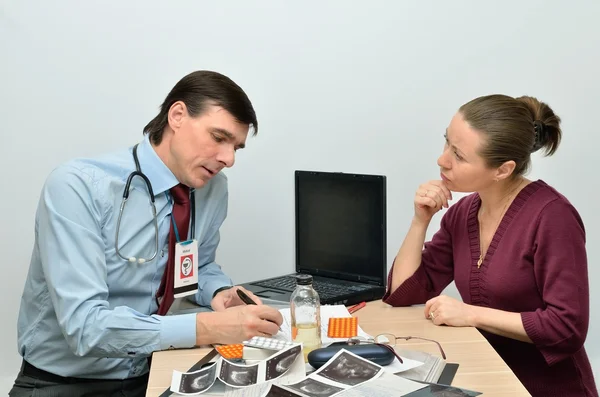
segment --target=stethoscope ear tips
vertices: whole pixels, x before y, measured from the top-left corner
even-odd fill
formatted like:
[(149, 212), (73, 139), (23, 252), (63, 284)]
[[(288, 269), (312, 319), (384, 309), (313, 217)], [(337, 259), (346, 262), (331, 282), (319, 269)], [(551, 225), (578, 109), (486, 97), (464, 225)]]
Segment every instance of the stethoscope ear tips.
[(145, 258), (141, 258), (131, 257), (127, 260), (131, 263), (136, 263), (142, 264), (146, 262), (146, 260)]

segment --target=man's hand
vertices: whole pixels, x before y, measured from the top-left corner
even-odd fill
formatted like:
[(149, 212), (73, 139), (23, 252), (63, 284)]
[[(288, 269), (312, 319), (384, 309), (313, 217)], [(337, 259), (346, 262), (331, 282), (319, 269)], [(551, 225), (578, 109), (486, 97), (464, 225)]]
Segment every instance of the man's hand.
[(210, 313), (203, 312), (197, 314), (196, 325), (196, 345), (202, 345), (218, 343), (223, 344), (233, 344), (248, 340), (255, 336), (265, 336), (269, 337), (278, 333), (279, 328), (283, 321), (281, 313), (276, 309), (266, 305), (251, 305), (237, 306)]
[(214, 311), (222, 311), (228, 308), (236, 306), (245, 305), (239, 297), (236, 292), (237, 288), (244, 292), (259, 305), (262, 305), (262, 301), (256, 296), (251, 292), (240, 286), (234, 286), (234, 287), (221, 291), (213, 298), (211, 302), (211, 306)]

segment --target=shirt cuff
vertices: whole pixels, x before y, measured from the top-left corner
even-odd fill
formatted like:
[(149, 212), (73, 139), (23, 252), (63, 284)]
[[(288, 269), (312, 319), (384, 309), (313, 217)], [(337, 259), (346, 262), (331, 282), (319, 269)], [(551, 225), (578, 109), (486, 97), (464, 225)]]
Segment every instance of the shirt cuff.
[(233, 288), (233, 286), (229, 285), (218, 288), (214, 291), (212, 295), (212, 299), (214, 299), (215, 296), (222, 291), (227, 290)]
[(226, 277), (222, 277), (214, 280), (206, 281), (203, 286), (199, 286), (198, 297), (198, 305), (210, 307), (214, 292), (218, 289), (225, 286), (231, 286), (232, 284), (231, 280)]
[(182, 315), (160, 316), (160, 346), (163, 351), (170, 348), (190, 348), (196, 346), (196, 313), (191, 313)]
[(541, 325), (538, 320), (537, 312), (524, 312), (520, 313), (523, 326), (527, 335), (542, 354), (547, 364), (551, 366), (569, 356), (569, 354), (560, 354), (557, 349), (548, 348), (542, 344), (543, 337)]
[(382, 298), (382, 301), (387, 304), (397, 307), (402, 306), (407, 306), (424, 303), (426, 301), (425, 296), (427, 292), (423, 286), (419, 282), (417, 278), (413, 275), (404, 281), (395, 291), (391, 291), (391, 285), (388, 283), (388, 289)]

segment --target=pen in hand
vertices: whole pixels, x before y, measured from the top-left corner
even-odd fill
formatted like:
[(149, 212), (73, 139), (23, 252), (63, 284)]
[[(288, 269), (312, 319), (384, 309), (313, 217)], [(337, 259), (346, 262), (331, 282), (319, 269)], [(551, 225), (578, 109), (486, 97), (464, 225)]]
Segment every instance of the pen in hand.
[(242, 301), (247, 305), (256, 305), (258, 304), (240, 289), (236, 289), (237, 294)]
[[(240, 289), (236, 289), (237, 294), (242, 301), (247, 305), (256, 305), (258, 304), (245, 293)], [(278, 330), (282, 331), (280, 326)], [(270, 321), (272, 320), (268, 320), (266, 321)]]

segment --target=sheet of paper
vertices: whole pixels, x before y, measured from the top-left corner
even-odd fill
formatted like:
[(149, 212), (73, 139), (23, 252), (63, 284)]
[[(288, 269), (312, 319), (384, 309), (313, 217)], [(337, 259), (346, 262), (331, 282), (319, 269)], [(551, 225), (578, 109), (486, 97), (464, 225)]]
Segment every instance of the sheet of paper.
[(296, 383), (301, 380), (306, 376), (305, 364), (302, 354), (300, 356), (283, 376), (273, 381), (260, 384), (244, 388), (240, 388), (226, 387), (224, 394), (225, 397), (260, 397), (265, 396), (269, 389), (271, 384), (284, 385)]
[[(320, 307), (321, 315), (321, 335), (323, 346), (336, 342), (348, 340), (348, 338), (331, 338), (327, 336), (328, 328), (329, 318), (348, 317), (352, 317), (344, 305), (324, 305)], [(284, 340), (291, 340), (291, 317), (290, 308), (279, 310), (283, 317), (283, 323), (281, 327), (281, 331), (274, 337)], [(371, 336), (362, 330), (359, 323), (357, 331), (358, 335), (369, 339)]]
[[(402, 364), (397, 358), (391, 363), (383, 367), (384, 371), (393, 374), (410, 370), (411, 369), (416, 368), (423, 365), (423, 363), (419, 361), (411, 359), (401, 356), (403, 360)], [(306, 373), (309, 374), (314, 372), (316, 370), (310, 364), (306, 363)]]
[[(199, 370), (190, 372), (173, 371), (172, 380), (170, 390), (183, 395), (196, 395), (208, 392), (216, 382), (221, 382), (232, 388), (244, 388), (271, 381), (284, 377), (294, 365), (305, 368), (301, 344), (292, 344), (291, 346), (273, 354), (265, 359), (250, 363), (239, 364), (222, 358)], [(302, 375), (306, 375), (303, 370)]]
[(344, 391), (337, 396), (342, 397), (365, 397), (363, 396), (376, 397), (403, 396), (426, 387), (427, 385), (399, 377), (385, 372), (382, 376), (376, 379), (362, 384), (354, 388)]
[(402, 364), (396, 357), (393, 362), (388, 365), (383, 367), (386, 372), (393, 374), (409, 370), (423, 365), (423, 362), (418, 361), (406, 358), (401, 356), (403, 360)]
[[(384, 373), (383, 367), (343, 349), (338, 352), (320, 368), (300, 381), (292, 384), (278, 386), (284, 389), (277, 392), (271, 389), (268, 395), (284, 396), (321, 396), (325, 397), (337, 395), (341, 392), (378, 378)], [(285, 390), (289, 392), (288, 394), (284, 394)]]
[[(323, 347), (332, 343), (346, 340), (349, 338), (331, 338), (327, 336), (329, 318), (348, 317), (352, 316), (344, 305), (323, 305), (321, 308), (321, 331)], [(409, 370), (423, 365), (423, 362), (409, 359), (403, 357), (404, 363), (400, 363), (396, 358), (391, 364), (383, 367), (385, 371), (393, 374)], [(291, 341), (291, 319), (290, 308), (278, 310), (282, 313), (283, 319), (281, 330), (275, 337), (282, 340)], [(359, 323), (357, 331), (358, 335), (367, 338), (373, 337), (362, 330)], [(307, 363), (307, 372), (311, 372), (315, 370)]]
[(416, 391), (406, 394), (406, 397), (424, 397), (447, 396), (454, 396), (475, 397), (481, 395), (482, 393), (476, 391), (459, 388), (445, 385), (435, 384), (426, 384), (425, 387)]

